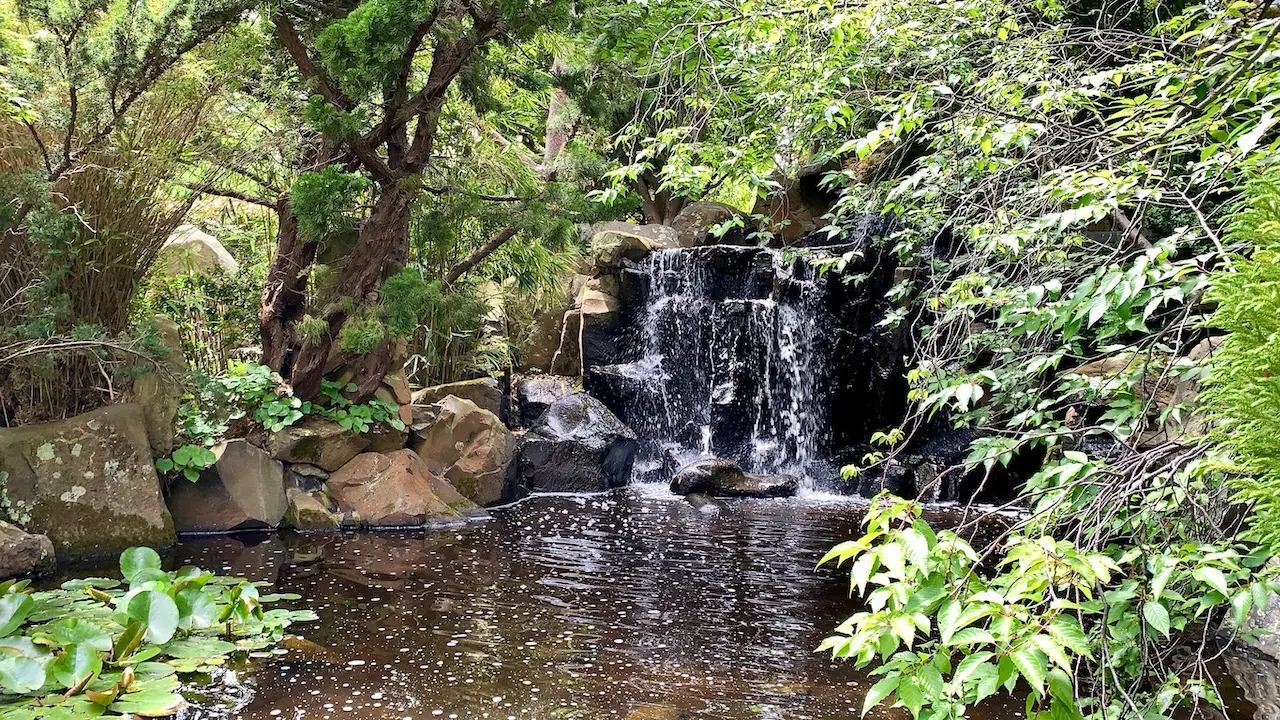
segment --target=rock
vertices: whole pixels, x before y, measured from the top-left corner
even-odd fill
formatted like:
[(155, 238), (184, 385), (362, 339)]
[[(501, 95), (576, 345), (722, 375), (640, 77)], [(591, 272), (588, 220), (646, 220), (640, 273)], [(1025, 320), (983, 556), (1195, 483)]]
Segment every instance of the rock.
[(331, 476), (329, 472), (317, 466), (303, 463), (293, 463), (286, 470), (300, 477), (313, 478), (322, 481), (326, 480)]
[(371, 527), (418, 527), (423, 525), (462, 521), (462, 517), (433, 493), (431, 473), (426, 463), (411, 450), (406, 449), (390, 453), (362, 453), (331, 475), (327, 486), (341, 511), (350, 513), (355, 524)]
[(738, 464), (727, 460), (712, 458), (697, 461), (681, 469), (671, 480), (671, 491), (677, 495), (706, 494), (718, 497), (773, 498), (794, 496), (798, 490), (799, 479), (789, 475), (753, 475), (744, 473)]
[(470, 401), (480, 408), (500, 417), (501, 413), (502, 393), (499, 380), (489, 377), (451, 383), (424, 388), (413, 393), (412, 401), (414, 405), (432, 405), (450, 395)]
[(716, 498), (703, 493), (693, 493), (685, 496), (685, 501), (699, 512), (708, 515), (717, 514), (728, 508), (726, 504)]
[(409, 404), (413, 401), (411, 389), (407, 380), (402, 374), (392, 374), (383, 379), (383, 386), (389, 390), (395, 403), (401, 405)]
[(682, 247), (679, 235), (673, 227), (660, 224), (639, 224), (615, 221), (606, 221), (587, 226), (587, 232), (583, 238), (584, 243), (589, 244), (592, 239), (603, 232), (614, 232), (641, 237), (649, 241), (658, 249), (671, 249)]
[(342, 523), (342, 516), (337, 510), (336, 504), (322, 491), (315, 490), (309, 491), (294, 487), (286, 490), (287, 508), (282, 519), (281, 526), (303, 532), (331, 531), (339, 529)]
[(884, 490), (899, 497), (912, 498), (916, 497), (915, 484), (916, 472), (914, 468), (896, 459), (891, 459), (866, 469), (849, 482), (854, 495), (865, 497), (874, 497)]
[(490, 505), (514, 498), (513, 482), (516, 439), (495, 414), (481, 408), (471, 401), (450, 395), (433, 405), (434, 417), (430, 423), (420, 429), (415, 425), (413, 449), (425, 462), (431, 472), (446, 479), (463, 496), (479, 505)]
[(213, 448), (217, 460), (195, 483), (180, 479), (171, 487), (169, 505), (176, 530), (181, 533), (217, 533), (275, 528), (279, 525), (287, 507), (282, 464), (260, 449), (241, 438), (221, 443)]
[(802, 169), (793, 180), (779, 174), (773, 178), (781, 187), (782, 191), (759, 199), (750, 214), (764, 216), (771, 231), (782, 236), (783, 240), (790, 243), (826, 225), (823, 216), (830, 212), (837, 197), (836, 193), (822, 185), (822, 178), (827, 170), (839, 170), (838, 166), (810, 166)]
[(474, 521), (481, 521), (491, 519), (490, 514), (472, 500), (463, 495), (451, 484), (445, 479), (432, 472), (431, 479), (432, 490), (438, 498), (466, 519)]
[(600, 491), (625, 485), (629, 480), (638, 444), (635, 433), (596, 399), (582, 392), (557, 399), (522, 439), (519, 454), (519, 475), (524, 488), (531, 491), (587, 492)]
[[(741, 228), (746, 228), (750, 220), (747, 214), (725, 203), (705, 201), (699, 201), (688, 205), (678, 213), (671, 226), (676, 231), (681, 246), (686, 247), (701, 245), (718, 244), (722, 238), (711, 232), (713, 228), (736, 219), (742, 222)], [(742, 229), (732, 235), (727, 232), (725, 236), (746, 235)]]
[(31, 534), (14, 525), (0, 521), (0, 580), (25, 575), (42, 575), (51, 572), (56, 565), (54, 548), (51, 540), (45, 535)]
[(556, 354), (562, 350), (562, 343), (568, 336), (565, 327), (566, 314), (572, 308), (581, 289), (590, 278), (580, 274), (562, 276), (559, 287), (546, 298), (539, 299), (540, 308), (534, 314), (527, 338), (520, 349), (518, 368), (522, 371), (552, 372)]
[(364, 451), (371, 452), (392, 452), (406, 447), (408, 440), (408, 430), (399, 430), (386, 422), (378, 422), (373, 425), (369, 432), (364, 435), (370, 442)]
[(602, 321), (597, 318), (607, 318), (609, 322), (615, 317), (619, 309), (618, 290), (618, 280), (612, 276), (591, 278), (583, 288), (578, 297), (578, 304), (583, 320), (588, 324)]
[(577, 392), (577, 382), (575, 378), (563, 376), (539, 375), (521, 377), (516, 384), (516, 401), (519, 408), (519, 420), (522, 427), (532, 427), (555, 401)]
[(620, 269), (623, 261), (637, 262), (658, 248), (658, 244), (645, 236), (622, 230), (606, 230), (595, 235), (590, 242), (590, 257), (597, 276), (613, 273)]
[(172, 319), (164, 315), (156, 315), (155, 322), (157, 334), (167, 352), (166, 357), (158, 361), (157, 366), (135, 379), (131, 393), (133, 400), (141, 406), (145, 417), (146, 429), (152, 452), (157, 458), (166, 455), (172, 451), (175, 432), (175, 420), (184, 390), (182, 380), (187, 370), (181, 342), (180, 330)]
[(327, 419), (312, 416), (268, 436), (267, 449), (274, 458), (286, 462), (311, 464), (330, 472), (337, 470), (368, 447), (370, 440), (356, 434)]
[(709, 458), (695, 461), (682, 467), (673, 477), (670, 484), (671, 492), (678, 495), (686, 495), (700, 493), (716, 494), (714, 490), (722, 486), (740, 482), (745, 478), (745, 473), (737, 462), (715, 458)]
[(548, 370), (549, 374), (576, 377), (581, 375), (582, 363), (582, 346), (581, 341), (583, 329), (583, 313), (581, 309), (570, 309), (564, 314), (560, 342), (552, 358)]
[(157, 267), (163, 272), (170, 275), (205, 272), (217, 269), (233, 274), (239, 270), (239, 263), (216, 238), (191, 225), (182, 225), (171, 234), (160, 251)]
[(131, 546), (167, 547), (175, 542), (173, 522), (163, 500), (145, 429), (145, 416), (137, 404), (114, 404), (58, 422), (0, 430), (0, 475), (4, 475), (3, 499), (10, 518), (29, 532), (47, 534), (62, 560), (116, 554)]

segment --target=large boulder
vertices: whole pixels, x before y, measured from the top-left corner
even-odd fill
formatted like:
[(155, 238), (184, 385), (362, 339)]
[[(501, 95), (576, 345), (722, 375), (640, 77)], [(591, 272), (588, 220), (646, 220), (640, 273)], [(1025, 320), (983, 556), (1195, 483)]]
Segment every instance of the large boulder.
[(637, 262), (656, 250), (661, 249), (660, 244), (642, 234), (622, 229), (600, 231), (590, 241), (590, 258), (597, 276), (615, 273), (621, 268), (624, 261)]
[(348, 515), (352, 523), (369, 527), (414, 527), (464, 521), (463, 517), (433, 493), (431, 473), (425, 462), (412, 451), (407, 449), (389, 453), (362, 453), (332, 474), (328, 482), (328, 487), (339, 508)]
[(785, 242), (791, 243), (829, 224), (825, 217), (833, 208), (838, 195), (822, 183), (826, 171), (840, 169), (834, 165), (818, 166), (803, 167), (794, 179), (780, 174), (773, 178), (781, 190), (758, 199), (750, 215), (764, 217), (766, 225), (771, 231), (781, 235)]
[(754, 475), (745, 473), (737, 463), (716, 458), (695, 461), (681, 469), (673, 478), (670, 486), (673, 493), (682, 495), (703, 494), (719, 497), (764, 498), (791, 497), (798, 493), (799, 479), (789, 475)]
[[(523, 371), (556, 372), (559, 367), (566, 367), (566, 363), (577, 361), (578, 355), (577, 351), (569, 352), (562, 344), (571, 337), (576, 343), (576, 330), (572, 332), (565, 325), (567, 313), (571, 311), (582, 288), (590, 278), (586, 275), (572, 274), (562, 277), (558, 287), (547, 296), (543, 296), (539, 302), (540, 308), (535, 311), (526, 339), (520, 343), (521, 347), (519, 368)], [(564, 369), (565, 374), (577, 374)]]
[(0, 580), (23, 575), (34, 575), (45, 574), (52, 571), (56, 564), (54, 547), (50, 539), (45, 535), (31, 534), (14, 525), (0, 521)]
[(304, 419), (299, 423), (271, 434), (267, 441), (267, 449), (273, 457), (284, 462), (311, 464), (333, 473), (369, 447), (369, 438), (358, 435), (327, 419), (312, 416)]
[[(725, 203), (706, 201), (699, 201), (689, 205), (680, 211), (672, 223), (672, 228), (677, 233), (681, 245), (687, 247), (720, 243), (724, 239), (732, 240), (744, 238), (749, 218), (747, 214)], [(728, 223), (735, 223), (729, 226), (732, 230), (720, 235), (713, 234), (713, 230)]]
[(181, 478), (171, 487), (169, 505), (177, 531), (181, 533), (216, 533), (274, 528), (279, 525), (287, 507), (282, 464), (264, 451), (242, 439), (222, 442), (212, 449), (218, 460), (193, 483)]
[(121, 404), (104, 407), (63, 421), (0, 430), (0, 475), (3, 479), (3, 500), (10, 519), (28, 531), (48, 535), (61, 559), (117, 554), (130, 546), (167, 547), (175, 542), (174, 524), (164, 502), (152, 458), (143, 410), (136, 404)]
[(527, 428), (532, 427), (557, 400), (577, 392), (577, 381), (574, 377), (547, 375), (524, 376), (517, 381), (515, 394), (519, 412), (520, 425)]
[(607, 221), (585, 226), (586, 233), (582, 240), (588, 243), (594, 238), (604, 232), (614, 232), (641, 237), (647, 240), (657, 249), (671, 249), (682, 247), (679, 235), (673, 227), (660, 224), (640, 224), (616, 221)]
[(220, 270), (233, 274), (239, 270), (239, 263), (216, 238), (191, 225), (182, 225), (171, 234), (161, 249), (157, 266), (162, 271), (172, 276), (192, 272), (196, 273)]
[(422, 425), (415, 424), (413, 449), (424, 461), (432, 473), (446, 479), (462, 496), (479, 505), (492, 505), (512, 498), (516, 447), (516, 439), (495, 414), (481, 408), (471, 401), (450, 395), (427, 409), (435, 415), (430, 422)]
[(157, 457), (167, 455), (172, 450), (175, 431), (175, 421), (184, 390), (182, 381), (187, 369), (182, 347), (180, 331), (176, 323), (166, 315), (157, 315), (154, 320), (157, 335), (166, 351), (166, 355), (144, 374), (135, 379), (132, 390), (133, 400), (143, 408), (147, 433), (153, 454)]
[(520, 446), (518, 467), (521, 484), (529, 491), (585, 492), (600, 491), (625, 485), (630, 477), (635, 456), (639, 446), (634, 432), (624, 424), (598, 400), (584, 393), (576, 393), (555, 401), (524, 437)]
[(499, 380), (489, 377), (444, 384), (424, 388), (413, 393), (411, 402), (415, 405), (432, 405), (451, 395), (471, 402), (480, 408), (501, 417), (502, 392)]

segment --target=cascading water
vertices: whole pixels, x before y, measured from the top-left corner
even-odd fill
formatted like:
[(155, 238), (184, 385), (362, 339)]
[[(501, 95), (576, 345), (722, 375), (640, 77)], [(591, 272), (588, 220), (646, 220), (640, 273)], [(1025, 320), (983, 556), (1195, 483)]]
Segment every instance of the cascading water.
[(666, 482), (674, 466), (703, 455), (736, 460), (750, 473), (791, 473), (805, 480), (829, 471), (821, 452), (826, 408), (821, 394), (826, 372), (826, 354), (820, 346), (822, 280), (808, 264), (771, 249), (720, 246), (655, 252), (624, 273), (624, 285), (631, 285), (644, 304), (634, 315), (626, 342), (635, 361), (596, 368), (592, 376), (596, 385), (606, 385), (645, 447), (636, 465), (636, 480)]

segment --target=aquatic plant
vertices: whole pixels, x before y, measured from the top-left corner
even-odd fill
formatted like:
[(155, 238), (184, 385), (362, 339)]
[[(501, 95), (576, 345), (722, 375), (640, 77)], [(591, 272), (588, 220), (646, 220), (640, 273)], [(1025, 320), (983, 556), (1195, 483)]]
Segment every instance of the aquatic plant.
[(161, 569), (161, 559), (153, 549), (136, 547), (126, 550), (119, 559), (124, 582), (105, 578), (88, 578), (69, 581), (56, 590), (32, 591), (29, 580), (11, 580), (0, 584), (0, 720), (71, 720), (75, 718), (130, 716), (158, 717), (174, 714), (187, 704), (180, 691), (183, 674), (212, 671), (234, 655), (261, 651), (280, 640), (291, 623), (316, 620), (313, 612), (264, 608), (275, 601), (299, 599), (296, 595), (259, 593), (264, 584), (218, 575), (188, 566), (171, 573)]

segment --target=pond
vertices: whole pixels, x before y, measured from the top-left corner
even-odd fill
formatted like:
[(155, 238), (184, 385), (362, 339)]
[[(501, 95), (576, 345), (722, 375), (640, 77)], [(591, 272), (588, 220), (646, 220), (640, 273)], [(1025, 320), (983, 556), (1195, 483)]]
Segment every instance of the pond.
[[(866, 501), (806, 498), (736, 502), (718, 514), (707, 515), (663, 491), (642, 486), (596, 496), (544, 495), (495, 511), (492, 521), (446, 531), (305, 537), (199, 538), (182, 543), (170, 560), (275, 583), (278, 589), (302, 595), (321, 620), (292, 628), (306, 638), (287, 642), (289, 651), (218, 678), (217, 703), (187, 709), (187, 718), (414, 718), (628, 718), (636, 720), (783, 718), (789, 720), (857, 718), (869, 680), (846, 663), (835, 663), (812, 650), (854, 608), (847, 596), (847, 575), (833, 568), (814, 569), (816, 560), (832, 545), (857, 533)], [(970, 716), (989, 720), (1022, 717), (1023, 702), (989, 703)], [(904, 713), (876, 710), (869, 717), (905, 717)]]

